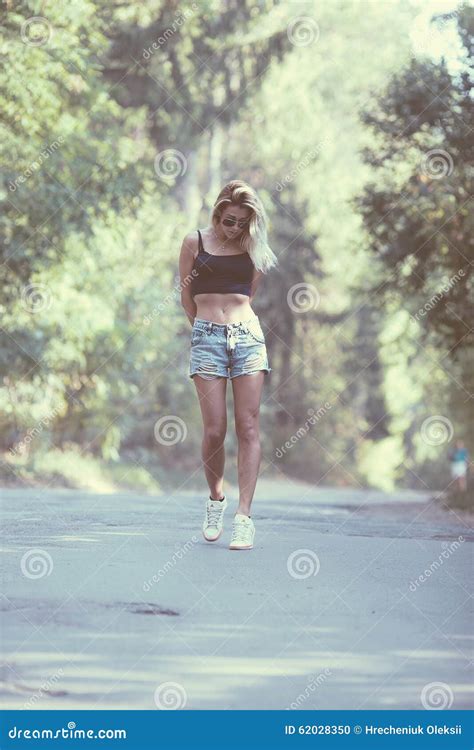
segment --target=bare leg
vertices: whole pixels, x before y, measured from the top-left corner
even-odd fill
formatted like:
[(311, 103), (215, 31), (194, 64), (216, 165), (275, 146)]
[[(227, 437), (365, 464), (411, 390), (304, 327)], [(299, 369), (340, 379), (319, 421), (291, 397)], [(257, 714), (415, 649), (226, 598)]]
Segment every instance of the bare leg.
[(214, 499), (220, 499), (223, 494), (223, 487), (225, 456), (224, 442), (227, 426), (226, 393), (227, 378), (219, 377), (213, 379), (203, 378), (196, 374), (193, 378), (198, 395), (203, 421), (202, 457), (206, 478), (209, 486), (210, 496)]
[(239, 490), (239, 504), (236, 512), (250, 516), (250, 509), (255, 489), (261, 458), (261, 450), (259, 430), (259, 416), (261, 394), (264, 381), (264, 371), (249, 375), (242, 375), (232, 379), (234, 399), (234, 411), (236, 432), (238, 440), (238, 468)]

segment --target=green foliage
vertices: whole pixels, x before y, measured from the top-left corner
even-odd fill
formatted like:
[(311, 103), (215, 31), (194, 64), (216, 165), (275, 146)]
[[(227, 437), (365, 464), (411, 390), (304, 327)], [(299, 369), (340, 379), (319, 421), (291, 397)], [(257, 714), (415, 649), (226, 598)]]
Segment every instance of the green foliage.
[(56, 486), (102, 493), (111, 493), (123, 490), (131, 490), (142, 493), (162, 494), (160, 484), (145, 468), (133, 462), (121, 461), (120, 465), (111, 463), (79, 450), (76, 445), (66, 445), (63, 450), (55, 449), (33, 453), (30, 458), (17, 460), (14, 465), (8, 464), (1, 466), (1, 476), (8, 481), (8, 476), (13, 477), (23, 485), (34, 484), (45, 486)]
[[(420, 438), (420, 425), (428, 414), (446, 414), (473, 446), (464, 403), (473, 385), (468, 365), (466, 320), (473, 309), (468, 264), (472, 251), (472, 215), (467, 200), (472, 191), (471, 86), (462, 65), (454, 70), (447, 61), (410, 61), (409, 34), (414, 11), (411, 3), (369, 4), (362, 15), (358, 1), (304, 7), (272, 0), (223, 3), (209, 0), (185, 6), (162, 0), (104, 3), (92, 0), (67, 3), (12, 2), (0, 17), (4, 64), (0, 71), (0, 251), (1, 255), (0, 428), (6, 460), (2, 471), (23, 481), (57, 482), (103, 491), (130, 486), (152, 491), (167, 484), (184, 490), (200, 481), (201, 412), (188, 375), (189, 324), (180, 305), (177, 262), (182, 236), (206, 222), (217, 191), (228, 179), (241, 176), (257, 188), (270, 216), (270, 242), (281, 264), (263, 280), (253, 305), (265, 329), (272, 372), (262, 398), (261, 419), (264, 467), (323, 483), (390, 488), (396, 483), (418, 486), (443, 484), (445, 447), (427, 446)], [(160, 416), (177, 415), (188, 428), (184, 440), (169, 447), (157, 441), (153, 430)], [(444, 148), (454, 163), (450, 174), (440, 181), (419, 169), (428, 150)], [(418, 320), (411, 320), (447, 277), (462, 267), (467, 274)], [(174, 147), (182, 168), (166, 180), (156, 167), (156, 157)], [(463, 45), (472, 55), (472, 14), (466, 9), (457, 14)], [(237, 449), (235, 434), (226, 440), (230, 477)], [(300, 14), (310, 20), (300, 39), (293, 26)], [(321, 416), (304, 434), (310, 409)], [(27, 26), (33, 16), (43, 16), (47, 26)], [(277, 449), (292, 439), (296, 443), (279, 457)], [(305, 286), (302, 301), (294, 292)], [(454, 347), (456, 361), (445, 355)]]
[(377, 106), (363, 113), (362, 120), (374, 130), (376, 145), (365, 150), (365, 159), (376, 171), (376, 180), (368, 184), (358, 203), (369, 235), (370, 248), (386, 269), (381, 283), (373, 287), (373, 293), (385, 299), (397, 298), (412, 314), (412, 330), (415, 336), (428, 335), (453, 355), (472, 346), (473, 340), (469, 322), (474, 316), (474, 299), (472, 277), (472, 262), (474, 255), (474, 226), (472, 206), (474, 183), (474, 144), (472, 133), (474, 119), (473, 84), (467, 73), (473, 61), (468, 28), (472, 28), (474, 9), (466, 7), (458, 16), (458, 24), (467, 49), (463, 64), (450, 70), (446, 61), (437, 62), (413, 60), (408, 68), (395, 76), (378, 100)]

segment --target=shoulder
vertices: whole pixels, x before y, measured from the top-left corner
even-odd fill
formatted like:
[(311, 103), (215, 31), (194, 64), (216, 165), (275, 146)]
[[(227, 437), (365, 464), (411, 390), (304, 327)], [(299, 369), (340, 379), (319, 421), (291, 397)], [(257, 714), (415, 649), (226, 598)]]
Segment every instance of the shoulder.
[(187, 233), (182, 242), (182, 251), (190, 253), (194, 257), (198, 254), (199, 242), (198, 231), (194, 229), (194, 231)]

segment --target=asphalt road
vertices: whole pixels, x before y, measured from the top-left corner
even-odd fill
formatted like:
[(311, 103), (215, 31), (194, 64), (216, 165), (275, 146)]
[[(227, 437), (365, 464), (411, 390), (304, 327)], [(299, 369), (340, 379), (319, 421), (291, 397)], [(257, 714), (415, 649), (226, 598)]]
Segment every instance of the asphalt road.
[(215, 544), (206, 543), (200, 534), (205, 498), (193, 492), (156, 496), (126, 494), (100, 495), (68, 490), (2, 489), (3, 566), (1, 695), (4, 708), (258, 709), (472, 709), (472, 571), (473, 532), (468, 516), (445, 512), (427, 494), (366, 492), (360, 490), (315, 488), (301, 483), (259, 480), (252, 513), (256, 528), (255, 548), (249, 552), (228, 550), (236, 494), (227, 490), (230, 502), (223, 537)]

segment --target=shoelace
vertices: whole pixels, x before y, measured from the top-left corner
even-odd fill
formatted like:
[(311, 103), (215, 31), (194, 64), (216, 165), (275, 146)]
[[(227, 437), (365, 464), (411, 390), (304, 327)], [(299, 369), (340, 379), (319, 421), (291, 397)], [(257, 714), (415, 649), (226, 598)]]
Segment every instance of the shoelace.
[[(222, 507), (207, 505), (207, 526), (217, 526), (223, 512)], [(219, 502), (219, 505), (223, 506), (223, 502)]]
[(231, 543), (237, 542), (238, 541), (249, 542), (251, 537), (251, 524), (240, 521), (236, 521), (238, 522), (234, 522)]

